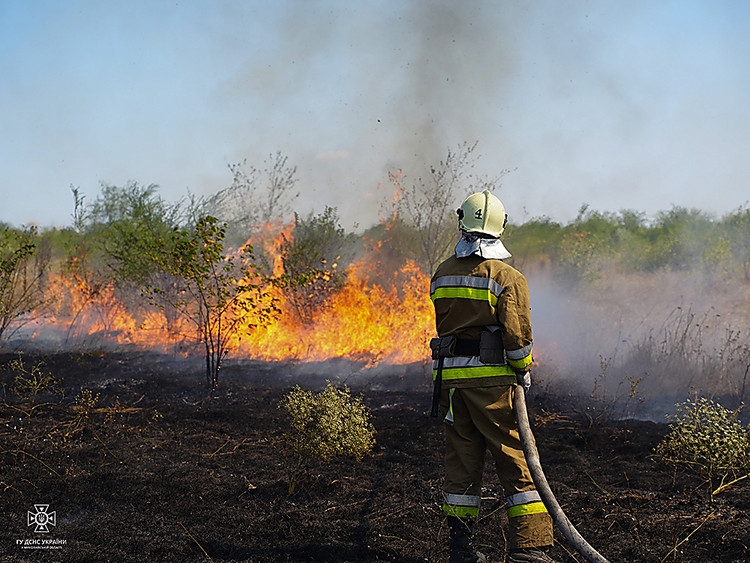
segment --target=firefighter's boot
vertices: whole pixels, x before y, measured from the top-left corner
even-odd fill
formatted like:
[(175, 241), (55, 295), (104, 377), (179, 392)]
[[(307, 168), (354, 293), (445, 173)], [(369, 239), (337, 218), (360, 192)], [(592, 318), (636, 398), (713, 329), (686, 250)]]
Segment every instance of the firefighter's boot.
[(475, 545), (473, 540), (474, 528), (474, 524), (472, 520), (467, 520), (452, 516), (447, 517), (450, 534), (450, 550), (449, 563), (474, 563), (486, 561), (485, 556), (476, 551)]

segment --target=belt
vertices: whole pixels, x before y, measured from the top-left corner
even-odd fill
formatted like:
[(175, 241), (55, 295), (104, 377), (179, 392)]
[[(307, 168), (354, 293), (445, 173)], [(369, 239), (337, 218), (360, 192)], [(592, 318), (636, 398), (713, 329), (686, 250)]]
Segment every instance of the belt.
[(453, 351), (454, 356), (462, 356), (471, 357), (480, 355), (480, 339), (457, 339)]

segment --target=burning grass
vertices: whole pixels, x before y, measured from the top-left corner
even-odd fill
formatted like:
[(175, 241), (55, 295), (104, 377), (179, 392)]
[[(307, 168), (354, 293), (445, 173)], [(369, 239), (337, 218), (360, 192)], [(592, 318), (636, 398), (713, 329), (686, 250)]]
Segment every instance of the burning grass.
[[(250, 358), (271, 361), (288, 360), (319, 361), (335, 358), (363, 359), (375, 364), (381, 361), (396, 364), (407, 364), (424, 359), (424, 351), (434, 330), (433, 314), (427, 291), (429, 280), (414, 263), (409, 262), (384, 285), (373, 280), (369, 265), (362, 263), (353, 265), (347, 272), (344, 285), (308, 320), (300, 317), (282, 289), (273, 289), (280, 315), (270, 323), (260, 326), (251, 318), (242, 324), (253, 328), (239, 330), (230, 341), (231, 355), (236, 358)], [(129, 347), (160, 352), (184, 352), (192, 349), (194, 330), (184, 319), (176, 318), (167, 310), (162, 311), (150, 308), (135, 294), (118, 290), (112, 281), (93, 290), (89, 285), (73, 278), (57, 276), (50, 281), (58, 298), (50, 315), (38, 320), (19, 338), (37, 341), (40, 346), (81, 349)]]

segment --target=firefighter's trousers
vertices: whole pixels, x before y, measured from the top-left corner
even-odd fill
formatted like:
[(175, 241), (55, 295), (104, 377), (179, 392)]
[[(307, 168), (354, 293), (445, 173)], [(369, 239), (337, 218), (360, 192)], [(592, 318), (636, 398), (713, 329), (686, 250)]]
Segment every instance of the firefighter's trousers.
[(490, 451), (495, 460), (497, 473), (505, 494), (509, 526), (510, 549), (548, 546), (553, 544), (552, 520), (537, 493), (521, 447), (512, 405), (513, 385), (456, 389), (445, 386), (441, 398), (441, 415), (444, 419), (446, 445), (444, 494), (445, 498), (443, 509), (446, 514), (474, 520), (478, 517), (486, 450)]

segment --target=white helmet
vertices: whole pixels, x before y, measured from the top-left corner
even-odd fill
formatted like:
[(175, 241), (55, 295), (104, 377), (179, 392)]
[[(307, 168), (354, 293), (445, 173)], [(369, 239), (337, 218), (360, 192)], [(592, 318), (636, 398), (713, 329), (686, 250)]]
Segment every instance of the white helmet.
[(459, 219), (459, 227), (462, 231), (488, 237), (497, 238), (504, 232), (507, 221), (507, 216), (504, 206), (501, 201), (487, 190), (473, 194), (466, 198), (457, 212)]

